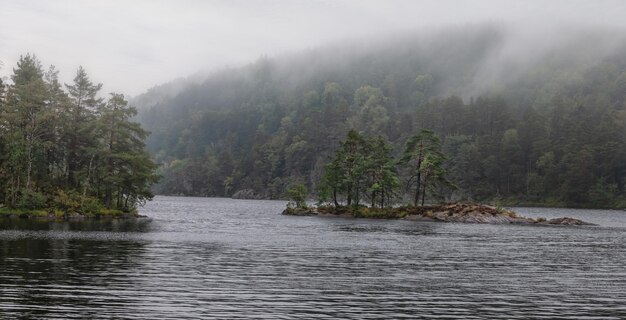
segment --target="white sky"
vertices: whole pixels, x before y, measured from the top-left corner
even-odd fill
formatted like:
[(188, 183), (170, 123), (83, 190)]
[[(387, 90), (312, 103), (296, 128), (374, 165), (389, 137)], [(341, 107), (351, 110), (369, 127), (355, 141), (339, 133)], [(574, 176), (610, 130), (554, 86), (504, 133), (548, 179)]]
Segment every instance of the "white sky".
[(139, 94), (153, 86), (203, 70), (213, 70), (250, 62), (262, 55), (271, 55), (301, 50), (344, 39), (446, 25), (460, 25), (485, 21), (512, 22), (521, 25), (535, 26), (539, 23), (555, 23), (598, 24), (623, 26), (626, 22), (626, 1), (612, 0), (555, 0), (551, 1), (457, 0), (422, 1), (414, 0), (310, 0), (306, 1), (268, 0), (247, 1), (239, 0), (102, 0), (98, 1), (76, 0), (0, 0), (0, 59), (3, 63), (0, 76), (8, 78), (20, 54), (35, 53), (46, 68), (53, 63), (61, 72), (61, 80), (69, 83), (79, 65), (83, 65), (93, 81), (103, 83), (105, 92), (113, 91), (133, 95)]

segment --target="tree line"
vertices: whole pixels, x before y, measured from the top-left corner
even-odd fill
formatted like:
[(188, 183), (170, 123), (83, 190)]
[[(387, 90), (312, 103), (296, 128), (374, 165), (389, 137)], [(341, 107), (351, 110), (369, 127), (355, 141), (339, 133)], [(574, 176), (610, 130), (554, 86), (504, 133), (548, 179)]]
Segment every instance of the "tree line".
[(83, 67), (78, 68), (72, 84), (61, 85), (58, 72), (53, 65), (44, 72), (40, 61), (33, 55), (28, 54), (20, 57), (11, 77), (11, 83), (0, 85), (0, 206), (23, 210), (53, 209), (65, 213), (95, 214), (133, 211), (137, 205), (153, 197), (150, 188), (157, 179), (155, 172), (156, 166), (144, 148), (147, 133), (138, 123), (131, 121), (137, 112), (128, 102), (122, 94), (112, 93), (105, 99), (98, 96), (103, 85), (92, 83)]
[[(610, 52), (595, 52), (592, 45), (601, 38), (576, 36), (568, 46), (555, 48), (544, 55), (533, 56), (534, 63), (516, 71), (516, 75), (481, 90), (474, 89), (481, 82), (476, 69), (496, 54), (505, 38), (493, 30), (469, 29), (431, 40), (402, 39), (385, 47), (356, 53), (321, 50), (285, 61), (279, 59), (262, 59), (248, 66), (215, 74), (204, 82), (188, 86), (169, 98), (147, 99), (154, 102), (140, 109), (140, 120), (152, 133), (147, 142), (163, 177), (154, 192), (164, 194), (209, 196), (247, 196), (276, 199), (285, 197), (290, 186), (303, 183), (313, 193), (318, 192), (330, 163), (335, 161), (335, 152), (343, 148), (341, 141), (351, 129), (364, 138), (381, 136), (389, 143), (390, 155), (402, 160), (408, 141), (424, 129), (431, 130), (439, 139), (445, 160), (427, 158), (427, 163), (442, 161), (449, 181), (458, 188), (436, 193), (449, 200), (498, 201), (514, 204), (551, 205), (585, 207), (626, 207), (626, 40), (616, 38)], [(435, 193), (416, 192), (418, 177), (407, 166), (419, 167), (412, 157), (397, 173), (403, 185), (410, 181), (411, 191), (404, 195), (404, 202), (436, 201)], [(387, 190), (375, 192), (376, 202), (388, 196)], [(367, 189), (360, 186), (361, 198)]]
[[(412, 110), (393, 112), (389, 106), (390, 98), (384, 95), (384, 90), (370, 86), (360, 87), (350, 101), (338, 83), (326, 83), (321, 94), (310, 92), (303, 96), (302, 104), (292, 111), (276, 106), (225, 113), (209, 113), (200, 117), (176, 140), (172, 153), (161, 150), (154, 155), (162, 165), (163, 182), (157, 186), (160, 193), (171, 194), (215, 196), (233, 196), (239, 190), (251, 189), (262, 198), (282, 198), (290, 185), (303, 183), (312, 191), (319, 190), (319, 185), (327, 172), (334, 170), (332, 163), (339, 164), (333, 157), (335, 150), (345, 148), (339, 141), (350, 130), (366, 136), (383, 136), (389, 141), (389, 153), (403, 159), (403, 148), (407, 143), (420, 145), (411, 138), (423, 129), (429, 129), (440, 138), (442, 157), (423, 159), (429, 163), (442, 162), (450, 180), (457, 188), (440, 194), (449, 200), (498, 201), (523, 204), (605, 207), (624, 207), (626, 175), (626, 112), (623, 93), (616, 96), (614, 102), (607, 103), (607, 96), (601, 91), (592, 92), (585, 97), (554, 96), (545, 107), (514, 107), (501, 96), (482, 96), (465, 102), (458, 96), (436, 97), (420, 103)], [(401, 178), (416, 186), (421, 179), (415, 172), (400, 170)], [(416, 168), (422, 166), (413, 157), (404, 159)], [(418, 197), (424, 200), (423, 194), (412, 193), (412, 203)], [(369, 149), (368, 144), (355, 144), (354, 148)], [(383, 151), (379, 156), (383, 160), (387, 155)]]

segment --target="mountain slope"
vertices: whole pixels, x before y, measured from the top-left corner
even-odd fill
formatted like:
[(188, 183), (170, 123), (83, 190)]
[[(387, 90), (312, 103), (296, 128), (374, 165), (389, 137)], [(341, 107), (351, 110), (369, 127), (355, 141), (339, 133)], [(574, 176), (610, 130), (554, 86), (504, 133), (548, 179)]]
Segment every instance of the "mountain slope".
[(449, 197), (479, 199), (499, 198), (529, 202), (563, 204), (579, 206), (619, 206), (623, 200), (626, 175), (626, 129), (625, 102), (626, 88), (626, 33), (616, 30), (591, 29), (568, 31), (561, 29), (535, 33), (498, 25), (478, 25), (396, 36), (371, 42), (359, 41), (334, 45), (289, 56), (261, 59), (250, 65), (213, 74), (202, 83), (186, 85), (177, 95), (155, 99), (145, 96), (136, 101), (152, 101), (139, 107), (142, 124), (152, 133), (147, 146), (162, 165), (164, 179), (155, 191), (167, 194), (230, 196), (243, 189), (246, 195), (270, 198), (281, 197), (287, 185), (302, 181), (314, 191), (327, 161), (349, 129), (353, 128), (369, 135), (383, 135), (394, 145), (397, 155), (408, 137), (422, 128), (434, 129), (442, 138), (449, 160), (447, 165), (458, 190), (445, 192)]

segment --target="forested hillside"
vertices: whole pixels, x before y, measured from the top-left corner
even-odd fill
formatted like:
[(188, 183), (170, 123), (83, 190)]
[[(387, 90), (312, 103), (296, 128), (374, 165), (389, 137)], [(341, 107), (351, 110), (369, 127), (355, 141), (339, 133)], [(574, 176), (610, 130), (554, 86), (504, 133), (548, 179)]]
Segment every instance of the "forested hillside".
[(577, 206), (612, 207), (625, 206), (626, 158), (626, 34), (620, 30), (579, 30), (547, 33), (538, 37), (519, 36), (511, 29), (490, 25), (481, 25), (404, 35), (377, 41), (338, 44), (289, 56), (261, 59), (247, 66), (217, 72), (200, 84), (188, 84), (181, 90), (155, 89), (137, 99), (140, 121), (151, 134), (147, 146), (161, 166), (162, 180), (155, 191), (162, 194), (280, 198), (291, 184), (304, 183), (312, 193), (317, 192), (325, 166), (351, 128), (367, 136), (382, 136), (392, 144), (394, 155), (398, 158), (408, 138), (425, 129), (431, 129), (440, 137), (450, 181), (457, 187), (445, 191), (448, 199), (492, 200), (497, 199), (512, 202)]

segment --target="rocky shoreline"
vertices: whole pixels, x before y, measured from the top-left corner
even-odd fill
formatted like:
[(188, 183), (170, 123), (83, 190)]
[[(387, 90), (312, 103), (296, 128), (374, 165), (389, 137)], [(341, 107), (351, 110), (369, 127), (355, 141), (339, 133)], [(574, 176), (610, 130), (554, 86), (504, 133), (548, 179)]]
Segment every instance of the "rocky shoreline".
[(566, 225), (589, 226), (594, 224), (570, 217), (564, 217), (551, 219), (523, 217), (510, 210), (479, 204), (454, 203), (434, 206), (388, 208), (382, 209), (361, 207), (357, 209), (353, 209), (346, 207), (323, 206), (304, 208), (287, 208), (281, 213), (285, 215), (306, 216), (310, 215), (364, 218), (393, 219), (401, 219), (415, 221), (426, 221), (487, 224), (513, 224), (536, 225)]

